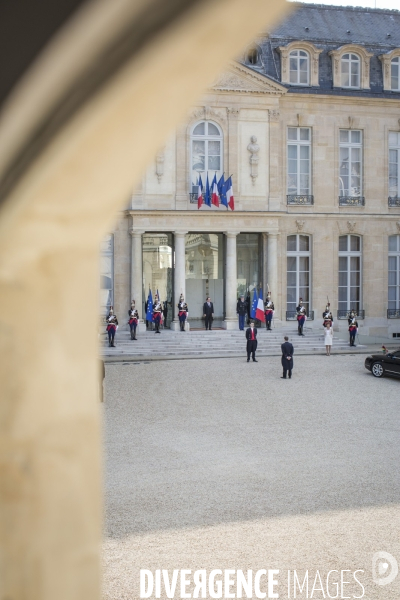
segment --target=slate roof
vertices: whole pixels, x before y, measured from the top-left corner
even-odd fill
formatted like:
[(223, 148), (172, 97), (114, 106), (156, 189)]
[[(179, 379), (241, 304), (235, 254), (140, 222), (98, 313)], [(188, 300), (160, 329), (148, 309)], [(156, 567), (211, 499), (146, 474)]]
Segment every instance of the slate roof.
[[(261, 50), (263, 66), (262, 72), (276, 81), (281, 82), (281, 58), (277, 48), (296, 40), (310, 41), (322, 51), (319, 58), (319, 87), (303, 87), (287, 86), (289, 93), (324, 94), (347, 96), (359, 96), (400, 98), (400, 92), (383, 92), (383, 77), (382, 64), (378, 56), (400, 47), (400, 11), (396, 10), (355, 7), (342, 7), (316, 4), (294, 3), (295, 9), (286, 19), (275, 27), (273, 31), (267, 32), (257, 40)], [(328, 52), (350, 43), (360, 44), (372, 54), (370, 65), (370, 90), (344, 90), (333, 87), (332, 60)]]

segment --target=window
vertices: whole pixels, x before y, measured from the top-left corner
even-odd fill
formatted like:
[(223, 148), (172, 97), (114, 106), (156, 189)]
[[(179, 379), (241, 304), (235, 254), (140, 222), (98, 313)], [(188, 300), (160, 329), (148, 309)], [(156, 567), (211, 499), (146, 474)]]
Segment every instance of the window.
[(400, 310), (400, 235), (394, 235), (389, 237), (389, 245), (388, 268), (388, 309)]
[(310, 244), (310, 237), (306, 235), (298, 234), (287, 236), (287, 311), (295, 311), (300, 297), (301, 297), (308, 313), (309, 313), (311, 296), (310, 291), (310, 263), (311, 259)]
[(340, 130), (339, 135), (339, 162), (339, 195), (342, 197), (358, 197), (362, 196), (362, 131), (354, 130)]
[(339, 311), (349, 311), (353, 308), (359, 315), (362, 306), (361, 291), (362, 291), (361, 278), (361, 261), (362, 257), (361, 246), (361, 237), (353, 235), (345, 235), (339, 237), (339, 276), (338, 299), (338, 307)]
[(113, 235), (111, 234), (105, 237), (101, 245), (100, 252), (100, 305), (102, 314), (107, 314), (110, 306), (114, 304), (113, 291), (113, 266), (114, 244)]
[(192, 193), (197, 193), (198, 189), (198, 181), (199, 175), (201, 175), (204, 187), (207, 179), (207, 174), (209, 175), (210, 183), (216, 172), (218, 180), (223, 173), (223, 143), (222, 132), (219, 126), (214, 123), (207, 121), (201, 121), (195, 125), (192, 131), (191, 142), (191, 189)]
[(351, 53), (347, 53), (342, 56), (341, 61), (341, 86), (348, 88), (360, 88), (360, 59), (358, 55)]
[(400, 58), (398, 57), (397, 57), (391, 60), (391, 89), (394, 91), (400, 91)]
[(257, 47), (252, 47), (247, 50), (245, 60), (246, 64), (248, 64), (252, 66), (260, 67), (262, 66), (261, 53), (259, 48)]
[(396, 198), (400, 197), (399, 188), (399, 169), (400, 137), (400, 133), (394, 132), (389, 132), (389, 198)]
[(290, 53), (289, 57), (290, 75), (290, 83), (298, 85), (309, 85), (309, 56), (307, 52), (303, 50), (295, 50)]
[(289, 127), (287, 131), (287, 146), (288, 150), (287, 155), (287, 195), (311, 195), (311, 131), (309, 128), (293, 127)]

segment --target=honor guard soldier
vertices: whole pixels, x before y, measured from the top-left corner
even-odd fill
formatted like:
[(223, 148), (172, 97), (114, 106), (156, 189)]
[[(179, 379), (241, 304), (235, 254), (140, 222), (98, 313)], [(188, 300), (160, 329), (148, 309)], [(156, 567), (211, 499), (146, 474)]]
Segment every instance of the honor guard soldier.
[(184, 301), (184, 297), (181, 293), (177, 307), (178, 305), (178, 313), (180, 325), (180, 331), (185, 331), (185, 324), (188, 314), (188, 306), (186, 302)]
[(350, 342), (350, 346), (355, 346), (355, 337), (358, 330), (358, 323), (356, 319), (357, 316), (355, 311), (353, 310), (352, 309), (348, 317), (349, 332)]
[(131, 307), (128, 312), (129, 316), (129, 323), (131, 336), (131, 340), (137, 340), (136, 335), (136, 331), (139, 319), (139, 314), (136, 308), (135, 307), (135, 302), (136, 301), (132, 300)]
[(114, 313), (113, 308), (114, 307), (110, 306), (109, 314), (107, 315), (106, 320), (107, 325), (106, 328), (108, 335), (109, 343), (109, 347), (115, 347), (114, 342), (116, 330), (117, 330), (118, 322), (116, 315)]
[(330, 303), (328, 303), (325, 310), (322, 314), (323, 320), (323, 327), (326, 328), (328, 324), (332, 327), (333, 327), (333, 316), (331, 311), (330, 310)]
[(267, 293), (267, 297), (265, 303), (265, 308), (266, 326), (267, 330), (271, 331), (271, 324), (274, 312), (274, 304), (271, 299), (271, 293), (270, 291)]
[(296, 308), (298, 327), (298, 335), (300, 336), (304, 336), (303, 331), (303, 327), (306, 320), (306, 309), (304, 305), (303, 306), (303, 301), (301, 297), (299, 300), (299, 304)]
[(238, 316), (239, 324), (239, 330), (243, 331), (244, 330), (245, 320), (247, 313), (247, 303), (245, 299), (244, 295), (241, 295), (237, 303), (237, 306), (236, 311)]
[(162, 319), (162, 306), (157, 295), (155, 295), (155, 301), (153, 307), (153, 320), (155, 324), (155, 333), (160, 333), (160, 326)]

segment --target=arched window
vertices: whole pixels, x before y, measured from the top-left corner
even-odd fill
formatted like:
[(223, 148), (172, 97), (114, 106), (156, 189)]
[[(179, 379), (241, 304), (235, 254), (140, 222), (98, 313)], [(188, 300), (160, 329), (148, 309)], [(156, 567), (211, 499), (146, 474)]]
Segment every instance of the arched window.
[(258, 47), (252, 47), (247, 50), (245, 62), (250, 65), (255, 66), (261, 66), (261, 55), (260, 51)]
[(199, 175), (201, 175), (204, 187), (208, 173), (210, 183), (216, 172), (218, 180), (221, 176), (223, 171), (223, 141), (222, 130), (217, 124), (210, 121), (201, 121), (193, 126), (191, 137), (191, 189), (192, 193), (197, 193)]
[(360, 88), (360, 57), (356, 54), (351, 53), (347, 53), (342, 55), (341, 62), (341, 86), (347, 88)]
[(394, 311), (394, 310), (398, 311), (400, 308), (400, 235), (389, 236), (389, 246), (388, 269), (388, 309)]
[(394, 91), (400, 91), (400, 58), (398, 57), (397, 57), (391, 60), (391, 89)]
[(309, 85), (310, 78), (309, 77), (309, 55), (306, 51), (302, 50), (292, 50), (289, 55), (290, 75), (290, 83), (298, 85)]
[(308, 315), (310, 310), (310, 299), (311, 301), (310, 286), (311, 255), (310, 246), (310, 236), (300, 234), (287, 236), (287, 311), (295, 311), (301, 296)]
[(362, 252), (361, 237), (354, 235), (344, 235), (339, 237), (339, 275), (338, 298), (338, 307), (339, 311), (349, 311), (353, 308), (359, 315), (362, 308), (362, 283), (361, 279), (362, 275)]

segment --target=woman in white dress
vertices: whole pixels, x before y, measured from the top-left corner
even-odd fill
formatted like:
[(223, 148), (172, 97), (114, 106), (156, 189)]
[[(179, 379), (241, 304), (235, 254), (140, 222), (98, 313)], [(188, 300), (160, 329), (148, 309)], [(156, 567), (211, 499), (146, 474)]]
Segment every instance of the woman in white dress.
[(326, 349), (326, 356), (330, 356), (332, 344), (333, 336), (333, 332), (332, 327), (328, 324), (326, 328), (325, 329), (324, 337), (324, 341)]

